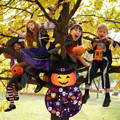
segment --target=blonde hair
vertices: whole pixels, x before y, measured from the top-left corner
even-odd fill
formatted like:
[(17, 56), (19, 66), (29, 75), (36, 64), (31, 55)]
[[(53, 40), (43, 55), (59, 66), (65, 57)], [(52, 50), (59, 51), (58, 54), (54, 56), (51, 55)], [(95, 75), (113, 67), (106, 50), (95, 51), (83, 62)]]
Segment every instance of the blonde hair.
[(97, 31), (100, 29), (106, 29), (107, 33), (108, 32), (108, 28), (107, 24), (103, 23), (99, 24), (97, 27)]

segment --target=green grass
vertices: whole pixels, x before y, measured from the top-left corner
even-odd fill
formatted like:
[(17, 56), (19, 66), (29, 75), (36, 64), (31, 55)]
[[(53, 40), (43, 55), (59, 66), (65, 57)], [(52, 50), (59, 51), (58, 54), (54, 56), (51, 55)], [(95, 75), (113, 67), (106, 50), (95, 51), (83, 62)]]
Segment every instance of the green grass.
[[(35, 96), (21, 95), (19, 101), (15, 103), (17, 107), (18, 108), (12, 111), (7, 113), (3, 112), (0, 112), (0, 120), (50, 120), (50, 114), (47, 110), (44, 103), (44, 96)], [(112, 96), (112, 101), (110, 107), (106, 108), (103, 108), (102, 105), (103, 99), (103, 95), (101, 94), (97, 100), (96, 98), (96, 94), (92, 93), (91, 92), (91, 97), (88, 102), (84, 105), (83, 105), (81, 110), (78, 114), (71, 118), (69, 119), (72, 120), (120, 120), (120, 98), (113, 98)]]

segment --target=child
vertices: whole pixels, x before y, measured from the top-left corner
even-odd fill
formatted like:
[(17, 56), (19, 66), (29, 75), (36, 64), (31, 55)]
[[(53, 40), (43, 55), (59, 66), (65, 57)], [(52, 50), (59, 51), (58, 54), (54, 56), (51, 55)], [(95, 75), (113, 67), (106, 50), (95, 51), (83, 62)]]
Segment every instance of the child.
[[(47, 33), (46, 29), (49, 29), (54, 28), (53, 22), (52, 24), (51, 21), (49, 25), (47, 24), (40, 25), (37, 21), (31, 19), (31, 20), (28, 21), (26, 25), (26, 31), (27, 32), (23, 33), (18, 32), (11, 28), (9, 28), (9, 30), (17, 34), (21, 37), (25, 39), (27, 42), (27, 47), (30, 49), (23, 50), (22, 53), (24, 56), (23, 58), (26, 63), (29, 63), (32, 68), (33, 70), (33, 68), (37, 69), (36, 71), (37, 73), (39, 68), (39, 74), (41, 70), (43, 72), (48, 72), (49, 70), (49, 61), (48, 56), (49, 58), (48, 50), (47, 52), (46, 46), (49, 40), (49, 35)], [(37, 77), (36, 79), (38, 84), (35, 90), (35, 93), (39, 92), (42, 87), (44, 83)], [(31, 59), (31, 57), (36, 58), (36, 60)], [(39, 66), (38, 63), (39, 63), (41, 62), (41, 63)], [(26, 55), (27, 52), (27, 57)], [(29, 69), (31, 69), (30, 67)]]
[(19, 35), (19, 37), (20, 37), (24, 38), (27, 43), (27, 47), (30, 48), (37, 47), (41, 47), (39, 46), (45, 47), (45, 46), (48, 42), (49, 38), (49, 34), (48, 36), (47, 31), (49, 29), (55, 28), (54, 27), (53, 23), (49, 22), (47, 22), (41, 25), (36, 21), (32, 19), (31, 19), (27, 22), (26, 27), (26, 32), (22, 33), (17, 31), (12, 28), (9, 28), (10, 31)]
[[(15, 100), (19, 100), (19, 98), (17, 88), (17, 84), (19, 83), (17, 83), (21, 78), (21, 76), (14, 77), (14, 75), (8, 83), (6, 89), (7, 95), (6, 99), (10, 102), (10, 104), (8, 108), (3, 111), (8, 112), (14, 109), (16, 109), (16, 107), (14, 103)], [(22, 48), (24, 48), (23, 44), (21, 44), (23, 43), (15, 40), (12, 41), (11, 39), (6, 45), (8, 46), (6, 47), (10, 46), (14, 49), (12, 50), (18, 51)], [(15, 63), (14, 62), (14, 57), (13, 57), (6, 53), (4, 53), (4, 56), (7, 58), (11, 59), (10, 66), (11, 69), (12, 67)]]
[(85, 60), (80, 56), (82, 55), (74, 55), (73, 50), (74, 47), (79, 46), (82, 44), (82, 29), (80, 25), (78, 24), (74, 24), (69, 30), (69, 34), (67, 38), (66, 38), (64, 42), (67, 53), (72, 59), (73, 61), (74, 62), (78, 64), (82, 64), (78, 67), (86, 66), (85, 67), (89, 66), (88, 65)]
[(109, 78), (108, 71), (112, 62), (112, 54), (110, 48), (111, 50), (111, 45), (113, 45), (113, 41), (109, 38), (107, 36), (108, 32), (108, 28), (106, 24), (99, 24), (97, 28), (97, 33), (98, 37), (94, 39), (91, 43), (92, 47), (90, 50), (87, 51), (92, 54), (93, 54), (93, 60), (89, 68), (87, 76), (85, 82), (85, 92), (83, 96), (83, 101), (82, 99), (83, 104), (86, 103), (89, 97), (89, 92), (90, 86), (92, 82), (93, 77), (96, 75), (98, 69), (100, 68), (100, 72), (102, 73), (101, 78), (102, 76), (102, 88), (104, 89), (105, 93), (105, 98), (102, 106), (104, 107), (108, 107), (109, 106), (111, 101), (109, 92), (110, 90), (110, 83)]

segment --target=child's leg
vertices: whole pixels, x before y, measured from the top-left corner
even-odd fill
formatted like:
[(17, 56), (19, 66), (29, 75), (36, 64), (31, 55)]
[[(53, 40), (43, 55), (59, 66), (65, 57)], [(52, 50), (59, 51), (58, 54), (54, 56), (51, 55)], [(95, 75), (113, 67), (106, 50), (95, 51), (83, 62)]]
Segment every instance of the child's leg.
[(80, 56), (77, 56), (77, 59), (82, 63), (84, 67), (88, 67), (89, 66), (87, 62)]
[(108, 107), (109, 106), (111, 101), (110, 96), (110, 92), (109, 94), (110, 89), (109, 88), (105, 88), (107, 89), (104, 89), (105, 93), (105, 98), (102, 106), (104, 107)]
[(16, 88), (14, 84), (13, 88), (14, 98), (14, 100), (19, 100), (18, 91), (16, 91)]
[(33, 77), (34, 77), (37, 83), (37, 86), (34, 92), (36, 93), (40, 91), (44, 84), (44, 81), (41, 80), (39, 76), (40, 71), (31, 67), (32, 66), (28, 66), (26, 69), (26, 72)]
[(46, 83), (42, 80), (41, 80), (39, 76), (37, 74), (35, 77), (37, 84), (37, 86), (34, 92), (36, 93), (40, 91), (44, 85)]
[(92, 82), (92, 80), (94, 77), (99, 67), (98, 68), (98, 63), (93, 61), (89, 68), (85, 82), (85, 92), (82, 99), (83, 104), (86, 103), (89, 98), (89, 92), (90, 86)]
[(11, 111), (11, 110), (16, 108), (16, 106), (14, 104), (14, 93), (13, 86), (16, 86), (14, 85), (16, 84), (12, 83), (7, 86), (7, 90), (8, 98), (6, 99), (8, 99), (10, 103), (9, 107), (5, 110), (4, 111), (6, 112)]
[(105, 60), (104, 60), (101, 66), (101, 71), (103, 71), (102, 74), (102, 88), (104, 89), (105, 93), (105, 98), (103, 103), (103, 107), (108, 107), (109, 106), (111, 101), (110, 98), (110, 92), (109, 94), (110, 90), (110, 83), (108, 71), (109, 67), (109, 62)]

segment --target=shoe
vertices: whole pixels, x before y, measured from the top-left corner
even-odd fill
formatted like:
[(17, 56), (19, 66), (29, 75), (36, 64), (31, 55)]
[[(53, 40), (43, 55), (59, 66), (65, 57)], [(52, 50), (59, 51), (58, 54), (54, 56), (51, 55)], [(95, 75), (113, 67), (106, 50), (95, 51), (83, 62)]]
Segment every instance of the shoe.
[[(14, 97), (14, 100), (17, 101), (19, 100), (19, 97)], [(10, 98), (8, 97), (6, 97), (6, 100), (10, 101)]]
[(111, 101), (110, 98), (111, 97), (105, 97), (104, 101), (102, 106), (104, 107), (108, 107), (109, 106)]
[(34, 92), (37, 93), (42, 89), (43, 85), (41, 84), (42, 85), (37, 85), (36, 90), (35, 88)]
[(84, 94), (82, 98), (82, 103), (85, 104), (90, 97), (89, 94)]
[(17, 101), (19, 100), (19, 97), (14, 97), (14, 100)]
[(8, 112), (14, 109), (16, 109), (16, 106), (14, 104), (10, 104), (10, 105), (6, 110), (5, 108), (4, 112)]
[(5, 98), (7, 99), (5, 100), (10, 101), (10, 98), (8, 97)]

